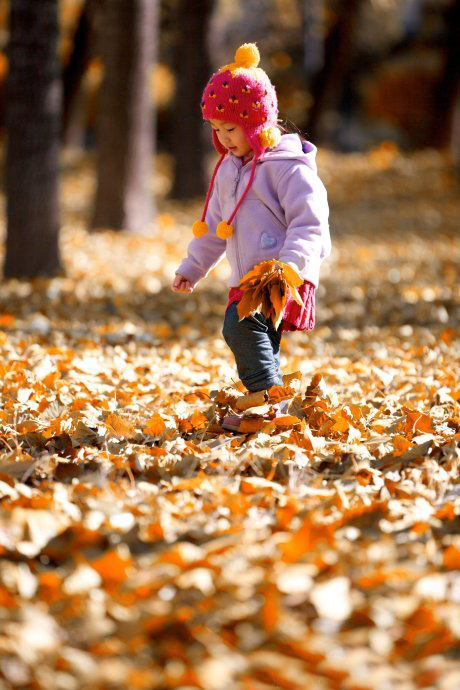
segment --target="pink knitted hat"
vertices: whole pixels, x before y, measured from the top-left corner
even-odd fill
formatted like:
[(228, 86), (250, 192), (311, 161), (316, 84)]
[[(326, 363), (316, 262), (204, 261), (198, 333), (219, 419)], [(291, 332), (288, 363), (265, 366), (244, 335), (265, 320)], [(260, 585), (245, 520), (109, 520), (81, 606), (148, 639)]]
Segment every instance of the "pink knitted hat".
[[(253, 160), (250, 178), (247, 186), (235, 209), (227, 221), (222, 221), (217, 225), (216, 234), (222, 239), (226, 239), (234, 232), (231, 223), (248, 192), (254, 178), (257, 161), (267, 148), (271, 148), (277, 145), (280, 139), (280, 132), (277, 126), (278, 108), (276, 92), (266, 73), (258, 67), (260, 56), (256, 44), (251, 43), (240, 46), (236, 52), (234, 63), (224, 66), (212, 76), (204, 90), (201, 103), (202, 113), (205, 120), (215, 119), (233, 123), (241, 126), (253, 151)], [(208, 229), (205, 218), (216, 174), (228, 150), (220, 143), (214, 130), (212, 134), (214, 146), (221, 155), (213, 174), (201, 219), (193, 224), (194, 236), (199, 237), (205, 235)]]

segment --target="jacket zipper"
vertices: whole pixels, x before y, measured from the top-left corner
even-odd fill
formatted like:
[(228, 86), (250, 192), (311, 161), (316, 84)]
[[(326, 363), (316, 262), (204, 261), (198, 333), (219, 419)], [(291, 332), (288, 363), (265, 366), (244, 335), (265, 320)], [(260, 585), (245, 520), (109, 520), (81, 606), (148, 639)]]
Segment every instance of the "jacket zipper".
[[(242, 267), (239, 250), (239, 242), (238, 233), (239, 232), (235, 231), (235, 251), (239, 273), (239, 279), (241, 280), (243, 276), (243, 272)], [(243, 165), (238, 171), (235, 185), (233, 195), (236, 200), (237, 192), (240, 180), (241, 174), (243, 170)]]

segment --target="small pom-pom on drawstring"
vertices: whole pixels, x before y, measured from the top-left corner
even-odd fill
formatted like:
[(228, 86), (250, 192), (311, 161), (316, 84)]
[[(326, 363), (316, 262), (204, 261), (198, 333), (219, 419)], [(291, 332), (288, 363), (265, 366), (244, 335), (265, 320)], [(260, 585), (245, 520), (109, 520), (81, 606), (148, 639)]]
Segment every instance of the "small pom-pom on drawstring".
[(193, 233), (196, 238), (198, 238), (202, 237), (207, 234), (208, 230), (207, 222), (199, 220), (193, 224), (192, 229)]
[(221, 221), (218, 225), (216, 229), (216, 235), (221, 239), (225, 240), (229, 238), (232, 234), (234, 230), (232, 226), (230, 225), (225, 221)]
[(260, 132), (259, 136), (259, 140), (263, 148), (272, 148), (276, 147), (279, 143), (281, 138), (281, 133), (278, 127), (268, 127)]
[(260, 61), (260, 54), (258, 49), (255, 43), (245, 43), (238, 48), (235, 54), (235, 63), (236, 67), (248, 68), (252, 68), (257, 67)]

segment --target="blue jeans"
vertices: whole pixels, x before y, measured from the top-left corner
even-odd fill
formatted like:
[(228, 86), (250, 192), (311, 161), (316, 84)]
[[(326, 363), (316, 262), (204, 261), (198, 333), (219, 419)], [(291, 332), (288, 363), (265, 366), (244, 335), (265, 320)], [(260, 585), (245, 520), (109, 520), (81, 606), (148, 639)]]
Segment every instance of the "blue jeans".
[(276, 331), (270, 320), (259, 314), (239, 320), (237, 310), (237, 303), (233, 303), (226, 310), (222, 334), (224, 338), (234, 355), (239, 377), (249, 391), (258, 391), (277, 385), (283, 384), (280, 368), (280, 357), (281, 327)]

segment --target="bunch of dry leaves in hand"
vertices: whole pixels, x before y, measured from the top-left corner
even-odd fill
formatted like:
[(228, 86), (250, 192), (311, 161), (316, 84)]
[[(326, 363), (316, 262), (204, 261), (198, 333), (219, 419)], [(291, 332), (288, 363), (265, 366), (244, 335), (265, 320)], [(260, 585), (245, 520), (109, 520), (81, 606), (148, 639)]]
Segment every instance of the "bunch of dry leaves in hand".
[[(65, 222), (61, 244), (69, 276), (35, 283), (11, 281), (0, 284), (0, 689), (61, 690), (274, 690), (457, 690), (460, 686), (460, 309), (458, 221), (460, 214), (458, 182), (443, 155), (429, 151), (407, 156), (386, 145), (366, 155), (321, 154), (320, 169), (330, 194), (334, 253), (324, 270), (317, 296), (317, 326), (313, 332), (289, 334), (282, 343), (283, 386), (251, 396), (240, 387), (220, 330), (227, 298), (222, 267), (190, 296), (173, 295), (167, 286), (187, 242), (196, 208), (162, 202), (154, 237), (135, 238), (110, 232), (89, 236), (83, 228), (93, 182), (90, 166), (74, 160), (64, 179)], [(228, 411), (242, 413), (245, 434), (223, 432), (219, 422)], [(281, 418), (272, 413), (277, 402), (287, 400), (288, 412)]]
[(304, 281), (292, 267), (280, 261), (265, 261), (258, 264), (244, 276), (240, 283), (239, 287), (244, 293), (238, 304), (237, 310), (240, 320), (256, 313), (261, 313), (267, 320), (271, 320), (277, 330), (282, 320), (284, 310), (289, 296), (302, 307), (302, 301), (297, 289)]

